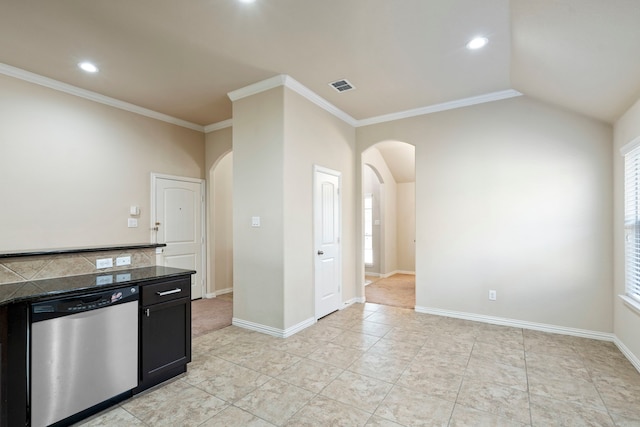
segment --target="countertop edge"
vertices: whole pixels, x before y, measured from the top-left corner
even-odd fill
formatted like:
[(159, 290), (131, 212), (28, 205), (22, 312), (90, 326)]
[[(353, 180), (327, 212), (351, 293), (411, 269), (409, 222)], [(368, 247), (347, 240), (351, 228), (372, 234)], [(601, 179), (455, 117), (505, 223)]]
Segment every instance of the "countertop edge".
[(67, 248), (49, 249), (26, 251), (21, 251), (0, 253), (0, 259), (36, 256), (57, 255), (64, 254), (85, 253), (122, 250), (147, 249), (151, 249), (161, 247), (166, 247), (166, 244), (162, 243), (153, 243), (149, 244), (141, 244), (119, 245), (96, 247), (87, 247)]
[[(103, 290), (114, 289), (131, 285), (143, 285), (161, 279), (168, 279), (182, 276), (196, 274), (195, 270), (182, 269), (158, 266), (151, 267), (143, 267), (119, 271), (112, 273), (120, 276), (124, 274), (134, 274), (129, 280), (117, 280), (112, 283), (96, 285), (95, 278), (105, 274), (92, 274), (80, 276), (72, 276), (49, 279), (45, 279), (13, 283), (0, 286), (12, 285), (20, 287), (27, 286), (32, 286), (35, 288), (33, 292), (26, 294), (19, 294), (19, 288), (9, 296), (0, 302), (0, 306), (17, 303), (30, 303), (53, 298), (72, 296), (77, 294), (97, 292)], [(68, 289), (63, 288), (52, 290), (47, 290), (37, 285), (55, 280), (77, 280), (83, 278), (87, 279), (87, 283), (95, 283), (80, 286)], [(142, 277), (136, 276), (135, 273), (145, 270), (151, 273), (151, 269), (155, 269), (155, 274), (147, 274)], [(93, 277), (94, 281), (88, 280)]]

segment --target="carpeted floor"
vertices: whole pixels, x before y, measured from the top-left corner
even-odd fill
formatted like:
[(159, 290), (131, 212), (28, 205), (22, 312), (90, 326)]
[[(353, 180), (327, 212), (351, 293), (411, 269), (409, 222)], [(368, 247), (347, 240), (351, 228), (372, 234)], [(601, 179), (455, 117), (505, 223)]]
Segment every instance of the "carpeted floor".
[(374, 281), (365, 287), (366, 302), (412, 309), (415, 308), (415, 276), (406, 274), (396, 274), (387, 278), (379, 279)]
[(233, 301), (233, 293), (228, 293), (209, 299), (200, 299), (192, 301), (192, 337), (196, 337), (215, 330), (231, 325), (232, 321)]

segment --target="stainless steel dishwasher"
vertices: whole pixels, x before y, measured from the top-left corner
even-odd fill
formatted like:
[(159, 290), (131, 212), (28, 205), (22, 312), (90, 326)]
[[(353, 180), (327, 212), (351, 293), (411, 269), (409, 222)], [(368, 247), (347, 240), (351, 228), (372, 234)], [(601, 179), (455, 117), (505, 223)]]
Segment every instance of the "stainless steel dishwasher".
[(31, 427), (38, 427), (51, 425), (128, 392), (138, 385), (138, 286), (129, 287), (40, 302), (31, 305), (30, 391)]

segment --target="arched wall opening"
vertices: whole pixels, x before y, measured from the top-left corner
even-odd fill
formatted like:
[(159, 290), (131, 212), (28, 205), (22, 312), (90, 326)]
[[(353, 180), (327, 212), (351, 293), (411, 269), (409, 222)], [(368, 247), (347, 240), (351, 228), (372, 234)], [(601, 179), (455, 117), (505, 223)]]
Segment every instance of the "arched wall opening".
[(208, 221), (209, 237), (209, 282), (206, 296), (210, 298), (229, 293), (233, 291), (233, 206), (232, 202), (233, 180), (233, 152), (227, 152), (218, 159), (211, 167), (209, 171), (209, 193), (208, 197), (209, 203), (209, 217)]
[[(415, 185), (415, 146), (399, 141), (381, 141), (364, 150), (361, 155), (362, 232), (363, 287), (373, 281), (377, 278), (386, 278), (399, 274), (415, 275), (415, 231), (416, 213)], [(363, 297), (367, 293), (363, 288)]]

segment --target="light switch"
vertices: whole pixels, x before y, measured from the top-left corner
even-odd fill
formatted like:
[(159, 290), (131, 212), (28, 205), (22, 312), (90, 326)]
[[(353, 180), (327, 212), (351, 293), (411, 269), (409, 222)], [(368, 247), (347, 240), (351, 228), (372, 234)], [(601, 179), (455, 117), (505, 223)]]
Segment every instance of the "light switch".
[(128, 218), (128, 227), (130, 228), (134, 228), (138, 227), (138, 220), (135, 218)]
[(140, 208), (137, 206), (132, 205), (131, 207), (130, 205), (130, 212), (129, 212), (131, 216), (136, 216), (140, 215)]
[(261, 223), (261, 220), (259, 216), (254, 216), (252, 217), (251, 226), (254, 227), (260, 227)]

